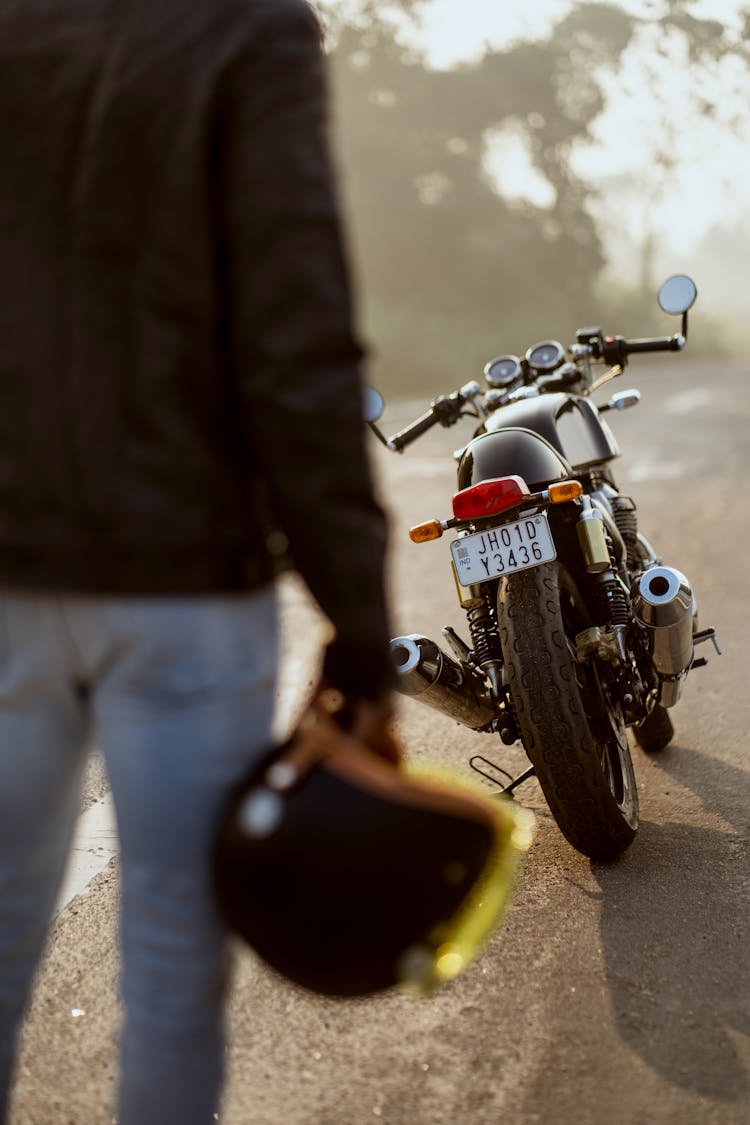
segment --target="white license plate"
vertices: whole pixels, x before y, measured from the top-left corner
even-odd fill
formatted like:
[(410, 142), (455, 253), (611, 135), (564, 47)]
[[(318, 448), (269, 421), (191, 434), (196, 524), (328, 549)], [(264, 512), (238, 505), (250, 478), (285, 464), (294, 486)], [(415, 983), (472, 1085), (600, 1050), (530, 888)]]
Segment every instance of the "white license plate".
[(542, 513), (456, 539), (450, 545), (459, 581), (463, 586), (476, 584), (530, 568), (555, 558), (556, 552), (546, 514)]

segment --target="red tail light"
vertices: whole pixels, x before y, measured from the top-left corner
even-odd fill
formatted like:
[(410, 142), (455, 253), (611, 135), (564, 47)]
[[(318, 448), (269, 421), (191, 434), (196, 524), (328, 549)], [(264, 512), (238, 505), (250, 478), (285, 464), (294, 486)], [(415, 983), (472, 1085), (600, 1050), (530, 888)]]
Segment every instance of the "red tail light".
[(531, 494), (525, 481), (516, 475), (508, 477), (486, 480), (459, 492), (453, 496), (453, 509), (454, 517), (461, 520), (480, 518), (495, 514), (517, 504)]

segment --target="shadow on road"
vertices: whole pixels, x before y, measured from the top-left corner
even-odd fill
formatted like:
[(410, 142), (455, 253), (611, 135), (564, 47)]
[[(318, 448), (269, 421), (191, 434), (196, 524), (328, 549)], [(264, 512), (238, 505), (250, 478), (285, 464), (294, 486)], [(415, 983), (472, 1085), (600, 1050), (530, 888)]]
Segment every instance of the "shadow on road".
[(750, 1083), (740, 1050), (739, 1033), (750, 1036), (750, 1008), (747, 982), (750, 960), (747, 860), (750, 776), (695, 750), (673, 747), (652, 763), (701, 798), (704, 818), (712, 823), (705, 827), (681, 823), (643, 823), (636, 848), (624, 858), (638, 880), (622, 880), (622, 867), (593, 866), (592, 871), (602, 890), (602, 945), (615, 1025), (626, 1044), (665, 1080), (696, 1095), (724, 1102), (738, 1102), (748, 1096)]

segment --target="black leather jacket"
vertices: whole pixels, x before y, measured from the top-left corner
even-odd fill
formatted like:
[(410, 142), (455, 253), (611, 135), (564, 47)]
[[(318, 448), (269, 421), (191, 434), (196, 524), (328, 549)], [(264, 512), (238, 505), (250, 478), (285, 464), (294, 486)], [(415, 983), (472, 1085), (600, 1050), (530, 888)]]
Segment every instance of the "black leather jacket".
[(374, 497), (360, 416), (359, 347), (352, 334), (348, 284), (326, 136), (325, 89), (318, 22), (301, 0), (0, 0), (0, 585), (127, 594), (184, 594), (250, 589), (270, 579), (285, 538), (296, 566), (338, 631), (354, 686), (364, 690), (388, 679), (382, 573), (386, 534), (384, 516)]

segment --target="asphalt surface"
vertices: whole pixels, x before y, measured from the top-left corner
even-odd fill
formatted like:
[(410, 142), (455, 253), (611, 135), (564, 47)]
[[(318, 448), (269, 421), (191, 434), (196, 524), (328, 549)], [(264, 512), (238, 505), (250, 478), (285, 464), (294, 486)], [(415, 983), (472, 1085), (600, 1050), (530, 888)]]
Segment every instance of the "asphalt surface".
[[(750, 1120), (750, 943), (748, 939), (748, 828), (750, 697), (748, 685), (750, 506), (745, 488), (750, 476), (750, 371), (740, 366), (706, 366), (684, 358), (633, 364), (618, 385), (641, 387), (643, 402), (611, 422), (624, 449), (617, 477), (638, 502), (641, 528), (665, 560), (691, 577), (703, 623), (716, 625), (724, 654), (692, 674), (674, 712), (675, 742), (653, 759), (634, 751), (643, 825), (632, 848), (613, 865), (593, 863), (569, 848), (548, 813), (535, 780), (517, 794), (537, 815), (537, 832), (507, 921), (469, 971), (429, 1002), (393, 995), (346, 1003), (319, 1000), (277, 980), (246, 951), (239, 955), (233, 999), (230, 1077), (221, 1120), (226, 1125), (439, 1125), (506, 1122), (512, 1125), (740, 1125)], [(112, 1119), (117, 1019), (116, 903), (118, 874), (116, 859), (55, 923), (26, 1029), (11, 1125), (108, 1125)], [(451, 451), (471, 436), (463, 422), (456, 430), (432, 432), (402, 457), (375, 450), (381, 486), (393, 523), (391, 577), (396, 631), (439, 636), (443, 624), (463, 625), (449, 573), (447, 541), (413, 547), (405, 533), (411, 523), (448, 514), (454, 481)], [(399, 710), (399, 731), (408, 752), (468, 769), (469, 756), (480, 751), (513, 772), (526, 762), (519, 746), (507, 749), (405, 699)], [(313, 676), (322, 624), (299, 586), (285, 588), (288, 687), (300, 701)], [(384, 426), (391, 432), (425, 407), (417, 403), (388, 408)], [(96, 764), (90, 773), (86, 800), (96, 799), (105, 783)]]

